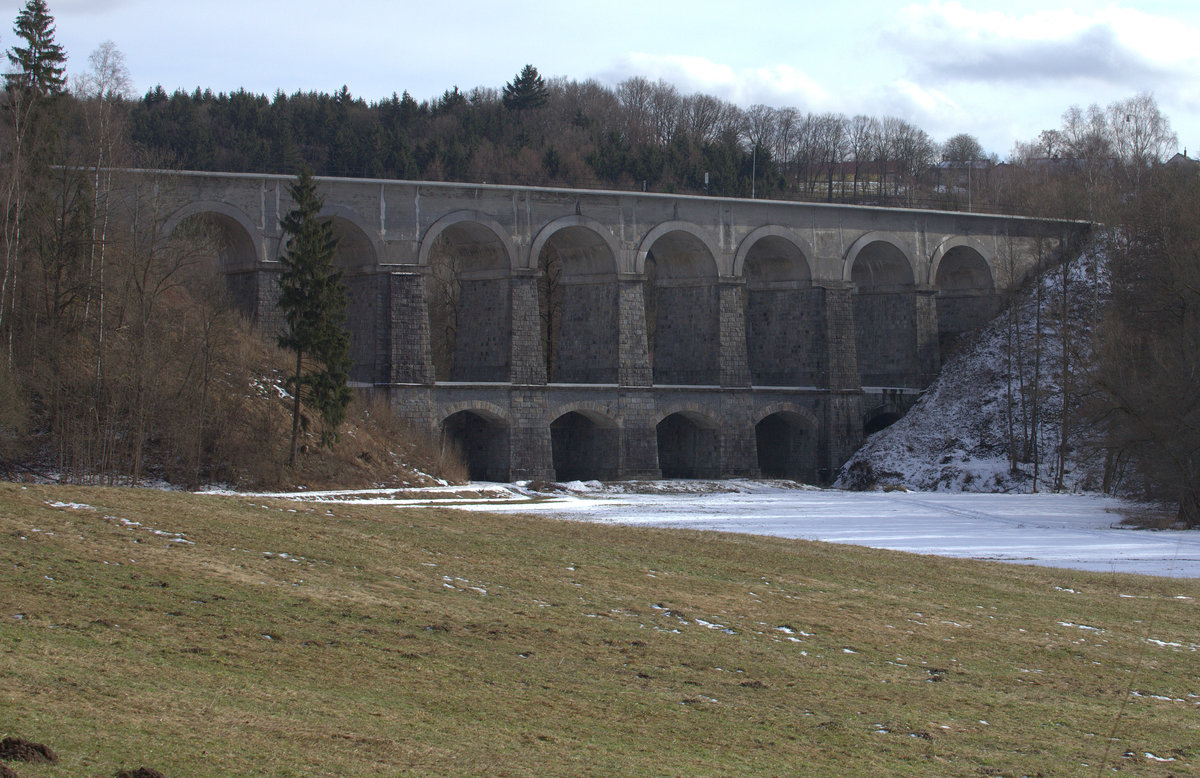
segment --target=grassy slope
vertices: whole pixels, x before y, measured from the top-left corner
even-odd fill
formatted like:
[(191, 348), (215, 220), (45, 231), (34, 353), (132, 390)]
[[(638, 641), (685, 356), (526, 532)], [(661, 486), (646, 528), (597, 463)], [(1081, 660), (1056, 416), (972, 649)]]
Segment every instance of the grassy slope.
[[(1089, 774), (1109, 751), (1109, 763), (1154, 774), (1184, 773), (1200, 760), (1196, 642), (1200, 642), (1200, 582), (966, 562), (798, 541), (624, 528), (426, 509), (298, 505), (252, 498), (0, 484), (0, 732), (50, 744), (63, 758), (58, 766), (14, 765), (22, 776), (113, 775), (119, 767), (153, 766), (169, 775), (614, 774)], [(1155, 764), (1142, 755), (1147, 751), (1179, 761)], [(153, 531), (185, 534), (191, 546)]]

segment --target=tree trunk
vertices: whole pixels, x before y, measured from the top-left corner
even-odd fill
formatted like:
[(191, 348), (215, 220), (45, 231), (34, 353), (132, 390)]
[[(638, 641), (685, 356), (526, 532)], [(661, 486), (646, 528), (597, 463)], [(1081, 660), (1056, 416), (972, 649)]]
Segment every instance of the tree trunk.
[(296, 367), (293, 388), (294, 395), (292, 429), (288, 467), (295, 467), (300, 429), (300, 401), (302, 361), (302, 351), (296, 350)]

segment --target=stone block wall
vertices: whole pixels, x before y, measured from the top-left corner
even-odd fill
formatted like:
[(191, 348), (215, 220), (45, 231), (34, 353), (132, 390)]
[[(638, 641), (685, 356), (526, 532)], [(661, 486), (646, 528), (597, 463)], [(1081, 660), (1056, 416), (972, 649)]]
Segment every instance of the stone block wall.
[(917, 336), (917, 311), (914, 293), (896, 292), (861, 293), (854, 296), (853, 308), (858, 367), (863, 386), (917, 386), (920, 375), (924, 372), (918, 359)]
[(454, 358), (451, 380), (471, 382), (506, 382), (510, 380), (510, 352), (513, 323), (510, 317), (509, 282), (506, 278), (479, 280), (462, 280), (460, 284)]
[(829, 343), (826, 328), (823, 290), (806, 287), (796, 288), (747, 290), (746, 320), (748, 359), (752, 385), (757, 386), (826, 386), (828, 378)]
[(610, 282), (590, 283), (567, 283), (563, 285), (561, 320), (555, 358), (555, 372), (550, 378), (552, 382), (614, 384), (619, 381), (619, 337), (614, 335), (619, 330), (617, 288), (615, 280)]
[(717, 286), (708, 284), (671, 285), (657, 288), (657, 324), (654, 340), (652, 360), (654, 383), (670, 385), (718, 385), (720, 381), (720, 368), (719, 299)]

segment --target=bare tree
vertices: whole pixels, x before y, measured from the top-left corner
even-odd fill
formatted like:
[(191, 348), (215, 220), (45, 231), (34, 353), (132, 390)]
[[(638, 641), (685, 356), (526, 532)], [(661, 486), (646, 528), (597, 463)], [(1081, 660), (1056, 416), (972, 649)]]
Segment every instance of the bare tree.
[(664, 146), (670, 143), (678, 128), (680, 117), (681, 98), (674, 86), (661, 79), (651, 87), (647, 108), (650, 126), (654, 142)]
[(643, 143), (648, 140), (651, 130), (651, 97), (654, 87), (648, 79), (641, 77), (632, 77), (617, 84), (616, 95), (624, 115), (625, 135), (628, 141), (635, 143)]
[(1116, 153), (1124, 162), (1140, 170), (1162, 161), (1177, 149), (1177, 136), (1171, 129), (1169, 119), (1161, 113), (1152, 95), (1148, 93), (1141, 93), (1131, 98), (1115, 102), (1108, 107), (1109, 122)]
[(93, 297), (98, 308), (96, 319), (96, 384), (102, 381), (103, 370), (105, 305), (105, 256), (110, 218), (110, 203), (112, 184), (112, 163), (119, 153), (118, 148), (125, 138), (125, 132), (116, 114), (116, 101), (130, 97), (132, 90), (130, 77), (123, 55), (112, 41), (105, 41), (89, 57), (90, 69), (75, 82), (75, 94), (84, 102), (87, 127), (91, 136), (93, 160), (92, 165), (93, 204), (92, 239), (89, 252), (88, 281), (95, 294), (89, 293), (85, 309), (85, 318), (89, 316)]
[(856, 203), (859, 195), (859, 184), (864, 165), (872, 161), (873, 138), (879, 131), (879, 121), (873, 117), (862, 115), (855, 115), (847, 124), (847, 144), (849, 153), (854, 165), (853, 172), (853, 198)]
[(982, 159), (984, 155), (982, 147), (977, 138), (967, 133), (959, 133), (949, 138), (942, 144), (941, 149), (942, 156), (945, 160), (955, 162), (971, 162)]
[(724, 104), (716, 98), (705, 94), (694, 94), (680, 98), (680, 129), (690, 136), (695, 142), (703, 144), (715, 141), (718, 136), (722, 116), (726, 109)]

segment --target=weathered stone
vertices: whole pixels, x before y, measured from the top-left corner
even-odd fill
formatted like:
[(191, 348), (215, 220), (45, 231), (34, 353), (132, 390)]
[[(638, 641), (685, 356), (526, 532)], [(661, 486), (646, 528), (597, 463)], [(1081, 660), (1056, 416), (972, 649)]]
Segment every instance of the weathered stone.
[[(387, 395), (400, 417), (440, 432), (464, 451), (475, 477), (500, 479), (779, 475), (826, 483), (869, 430), (903, 414), (939, 369), (941, 347), (997, 311), (999, 295), (1015, 286), (1085, 225), (1001, 216), (646, 194), (418, 182), (318, 179), (340, 243), (336, 261), (346, 275), (355, 382)], [(277, 306), (281, 216), (290, 208), (289, 177), (143, 171), (131, 179), (153, 178), (168, 211), (164, 235), (191, 217), (206, 218), (222, 235), (221, 267), (234, 300), (272, 336), (283, 327)], [(434, 358), (430, 322), (434, 261), (455, 291), (453, 352)], [(434, 363), (448, 367), (449, 382), (434, 381)]]

